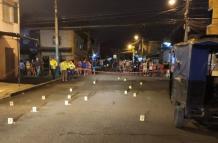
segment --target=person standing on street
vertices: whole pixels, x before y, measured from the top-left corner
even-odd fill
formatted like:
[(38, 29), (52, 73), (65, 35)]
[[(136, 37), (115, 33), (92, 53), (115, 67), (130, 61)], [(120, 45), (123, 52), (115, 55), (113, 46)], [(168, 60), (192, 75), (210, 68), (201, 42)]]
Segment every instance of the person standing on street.
[(56, 71), (58, 65), (56, 60), (52, 57), (50, 61), (50, 68), (53, 80), (54, 79), (57, 77), (55, 77)]
[(36, 58), (35, 64), (36, 72), (36, 76), (39, 77), (41, 69), (41, 64), (38, 58)]
[(26, 66), (26, 73), (28, 77), (31, 76), (31, 64), (28, 59), (25, 64)]
[(22, 78), (25, 74), (25, 65), (23, 60), (21, 60), (19, 66), (20, 70), (20, 74)]
[(143, 75), (146, 76), (147, 76), (147, 69), (148, 71), (147, 66), (147, 61), (145, 61), (145, 63), (144, 61), (142, 65), (143, 67)]
[(85, 58), (82, 62), (82, 63), (83, 76), (86, 76), (87, 72), (87, 67), (86, 60)]
[(70, 61), (69, 59), (68, 64), (68, 69), (69, 67), (68, 76), (68, 80), (71, 80), (73, 77), (74, 72), (76, 67), (71, 59)]
[(67, 72), (68, 66), (68, 62), (65, 60), (63, 60), (60, 64), (61, 77), (62, 81), (62, 82), (66, 82), (68, 79), (68, 70)]

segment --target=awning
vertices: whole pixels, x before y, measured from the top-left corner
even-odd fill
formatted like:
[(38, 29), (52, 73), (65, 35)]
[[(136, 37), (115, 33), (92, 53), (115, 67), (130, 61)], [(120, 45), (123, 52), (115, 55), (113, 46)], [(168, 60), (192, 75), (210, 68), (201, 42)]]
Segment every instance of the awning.
[(3, 36), (8, 36), (20, 38), (25, 39), (36, 41), (38, 41), (38, 39), (33, 38), (19, 34), (20, 33), (6, 32), (0, 31), (0, 37)]
[(7, 32), (0, 31), (0, 36), (7, 36), (16, 37), (20, 37), (20, 34), (17, 33)]

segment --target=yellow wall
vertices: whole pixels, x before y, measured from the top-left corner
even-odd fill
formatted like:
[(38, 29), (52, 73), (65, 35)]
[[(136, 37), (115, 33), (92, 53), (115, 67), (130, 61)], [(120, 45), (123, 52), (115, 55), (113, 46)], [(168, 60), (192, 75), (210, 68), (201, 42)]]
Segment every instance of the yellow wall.
[[(3, 12), (2, 1), (4, 0), (0, 0), (0, 31), (8, 32), (19, 33), (20, 33), (20, 16), (18, 12), (18, 23), (8, 23), (3, 21)], [(11, 0), (9, 1), (15, 2), (19, 2), (19, 0)], [(19, 7), (19, 3), (18, 6)], [(19, 8), (18, 9), (19, 12)]]
[(18, 58), (19, 54), (18, 56), (19, 45), (20, 47), (18, 40), (15, 38), (10, 37), (6, 36), (2, 37), (0, 37), (0, 59), (1, 57), (0, 64), (0, 80), (3, 80), (7, 78), (14, 78), (12, 77), (8, 77), (9, 73), (6, 73), (6, 65), (7, 67), (6, 63), (5, 50), (6, 46), (8, 48), (12, 48), (13, 50), (14, 55), (15, 57), (14, 56), (15, 62), (14, 60), (15, 65), (15, 69), (12, 71), (10, 72), (14, 72), (14, 76), (17, 77), (18, 75), (18, 64), (19, 66)]
[(207, 34), (210, 35), (218, 35), (218, 0), (209, 0), (209, 10), (211, 10), (213, 12), (212, 17), (212, 22), (207, 28)]

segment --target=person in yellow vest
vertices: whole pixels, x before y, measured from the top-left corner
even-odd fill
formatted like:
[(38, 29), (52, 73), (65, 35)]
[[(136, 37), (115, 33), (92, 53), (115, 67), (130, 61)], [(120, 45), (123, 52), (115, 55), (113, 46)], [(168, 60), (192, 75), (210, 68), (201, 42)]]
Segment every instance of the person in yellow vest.
[(68, 63), (68, 78), (69, 80), (72, 79), (73, 75), (75, 71), (76, 66), (75, 65), (72, 60), (69, 60)]
[(68, 62), (65, 60), (63, 60), (60, 64), (61, 77), (62, 81), (62, 82), (66, 82), (68, 79), (68, 71), (67, 73), (68, 67)]
[(53, 56), (50, 60), (50, 68), (52, 76), (53, 79), (57, 78), (55, 77), (56, 71), (58, 64), (56, 60), (55, 58), (54, 60)]

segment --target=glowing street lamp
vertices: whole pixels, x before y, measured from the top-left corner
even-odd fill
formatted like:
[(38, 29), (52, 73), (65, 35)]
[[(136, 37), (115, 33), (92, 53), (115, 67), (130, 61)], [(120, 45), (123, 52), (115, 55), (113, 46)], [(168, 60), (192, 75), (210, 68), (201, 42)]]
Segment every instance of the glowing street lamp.
[(169, 0), (168, 3), (170, 6), (174, 6), (177, 2), (177, 0)]
[(132, 50), (132, 45), (130, 44), (127, 45), (128, 50)]
[(137, 35), (135, 35), (134, 38), (136, 41), (139, 40), (139, 36)]

